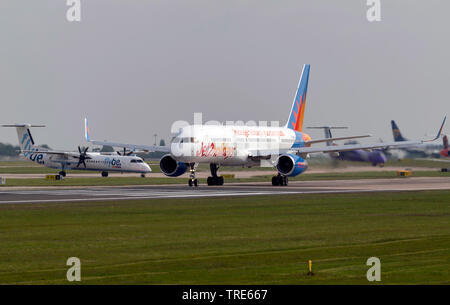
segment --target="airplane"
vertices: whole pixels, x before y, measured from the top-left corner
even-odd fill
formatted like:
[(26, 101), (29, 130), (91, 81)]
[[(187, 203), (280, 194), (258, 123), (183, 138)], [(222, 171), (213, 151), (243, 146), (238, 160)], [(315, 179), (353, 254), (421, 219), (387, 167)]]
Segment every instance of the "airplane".
[[(371, 151), (364, 150), (358, 149), (360, 150), (347, 151), (343, 151), (336, 153), (330, 153), (329, 156), (335, 160), (342, 160), (356, 162), (370, 162), (374, 166), (380, 165), (379, 166), (383, 167), (387, 159), (382, 149), (375, 149)], [(325, 134), (325, 138), (332, 138), (331, 129), (347, 129), (348, 127), (322, 126), (318, 127), (308, 127), (308, 129), (323, 129)], [(332, 141), (328, 141), (326, 146), (331, 146), (335, 145)], [(346, 145), (353, 144), (357, 144), (357, 142), (351, 141), (344, 144)]]
[[(403, 148), (402, 148), (398, 150), (402, 151), (407, 154), (408, 157), (417, 158), (424, 158), (435, 157), (433, 158), (439, 157), (439, 152), (431, 147), (424, 144), (425, 145), (419, 145), (419, 146)], [(391, 120), (391, 125), (393, 136), (394, 141), (398, 142), (402, 142), (407, 141), (409, 140), (403, 136), (398, 126), (394, 120)]]
[(317, 152), (330, 153), (363, 149), (375, 149), (393, 147), (406, 147), (423, 144), (424, 140), (384, 143), (341, 145), (320, 147), (312, 147), (311, 145), (324, 142), (367, 137), (368, 135), (313, 140), (310, 136), (302, 131), (310, 69), (310, 64), (305, 64), (303, 68), (297, 89), (286, 124), (282, 127), (228, 125), (208, 125), (198, 124), (190, 125), (180, 128), (168, 147), (159, 147), (145, 145), (107, 142), (91, 140), (86, 117), (85, 122), (85, 136), (87, 141), (97, 145), (107, 145), (132, 149), (139, 149), (151, 151), (163, 151), (168, 153), (160, 159), (160, 169), (166, 176), (173, 177), (180, 176), (189, 170), (188, 186), (198, 186), (198, 181), (195, 177), (196, 166), (201, 163), (209, 163), (211, 175), (207, 180), (207, 185), (224, 185), (224, 178), (216, 173), (221, 166), (260, 166), (268, 163), (277, 170), (277, 175), (272, 178), (272, 186), (287, 186), (289, 177), (294, 177), (306, 171), (308, 164), (306, 158), (308, 154)]
[(149, 165), (143, 161), (143, 159), (129, 154), (121, 155), (103, 155), (99, 153), (88, 152), (88, 147), (82, 148), (78, 146), (78, 152), (70, 152), (47, 150), (36, 145), (30, 131), (30, 127), (46, 127), (43, 125), (19, 124), (6, 124), (1, 127), (15, 127), (17, 131), (21, 152), (26, 159), (41, 165), (54, 169), (60, 169), (59, 175), (66, 177), (66, 170), (77, 170), (100, 171), (103, 177), (107, 177), (109, 172), (117, 172), (140, 173), (142, 177), (151, 172)]

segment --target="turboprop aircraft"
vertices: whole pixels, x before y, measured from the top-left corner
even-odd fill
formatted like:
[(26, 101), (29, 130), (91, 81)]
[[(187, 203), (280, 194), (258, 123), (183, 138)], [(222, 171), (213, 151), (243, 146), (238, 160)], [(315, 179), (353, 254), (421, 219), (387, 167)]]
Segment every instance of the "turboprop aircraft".
[(66, 177), (66, 170), (77, 170), (100, 171), (103, 177), (107, 177), (109, 172), (117, 172), (140, 173), (144, 178), (145, 174), (152, 172), (149, 165), (142, 160), (142, 158), (126, 154), (122, 155), (103, 155), (99, 153), (88, 152), (88, 147), (84, 148), (78, 147), (78, 152), (70, 152), (47, 150), (35, 145), (30, 129), (32, 127), (46, 127), (43, 125), (17, 124), (1, 126), (5, 127), (15, 127), (17, 130), (20, 148), (24, 157), (28, 160), (47, 167), (60, 170), (59, 174)]
[(170, 147), (157, 147), (153, 146), (96, 141), (90, 139), (89, 130), (85, 118), (85, 132), (86, 140), (98, 145), (108, 145), (133, 149), (169, 152), (160, 159), (160, 167), (163, 173), (170, 177), (177, 177), (189, 170), (190, 174), (188, 182), (189, 186), (197, 186), (198, 182), (195, 176), (196, 166), (201, 163), (209, 163), (211, 175), (207, 180), (207, 185), (223, 185), (225, 179), (217, 175), (218, 167), (223, 166), (243, 166), (250, 167), (268, 163), (276, 168), (278, 175), (272, 178), (272, 186), (287, 185), (289, 177), (294, 177), (304, 172), (307, 168), (308, 164), (305, 159), (308, 153), (324, 152), (323, 153), (394, 147), (406, 147), (421, 144), (425, 141), (413, 141), (367, 144), (342, 145), (319, 147), (311, 147), (311, 145), (324, 142), (367, 137), (368, 135), (313, 140), (310, 136), (302, 131), (310, 69), (310, 65), (304, 65), (298, 87), (286, 124), (282, 127), (227, 125), (189, 125), (181, 128), (171, 142)]

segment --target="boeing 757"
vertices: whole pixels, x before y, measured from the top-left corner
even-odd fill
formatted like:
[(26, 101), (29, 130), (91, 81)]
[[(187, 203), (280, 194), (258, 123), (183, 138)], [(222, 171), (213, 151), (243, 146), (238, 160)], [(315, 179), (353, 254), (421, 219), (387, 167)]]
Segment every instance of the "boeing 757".
[[(222, 166), (244, 166), (248, 167), (261, 165), (264, 161), (275, 167), (278, 174), (272, 178), (272, 186), (287, 185), (289, 177), (294, 177), (306, 171), (308, 164), (305, 159), (309, 153), (320, 152), (324, 153), (348, 151), (363, 149), (376, 149), (392, 147), (407, 147), (421, 144), (425, 141), (411, 141), (399, 142), (312, 147), (313, 144), (348, 139), (367, 137), (368, 135), (313, 140), (310, 136), (302, 131), (310, 69), (310, 65), (304, 65), (297, 89), (286, 124), (282, 127), (227, 125), (191, 125), (182, 127), (173, 139), (169, 147), (159, 147), (144, 145), (106, 142), (91, 140), (86, 118), (85, 123), (85, 132), (86, 140), (98, 145), (108, 145), (133, 149), (168, 152), (160, 160), (160, 167), (163, 173), (170, 177), (177, 177), (189, 170), (190, 174), (188, 182), (189, 186), (197, 186), (198, 182), (195, 176), (196, 166), (201, 163), (209, 163), (211, 175), (207, 180), (207, 185), (223, 185), (225, 179), (217, 174), (218, 168)], [(439, 132), (436, 138), (441, 137)]]
[(84, 148), (78, 147), (78, 152), (70, 152), (46, 150), (36, 145), (30, 131), (30, 127), (46, 127), (42, 125), (20, 124), (15, 124), (11, 125), (1, 125), (4, 127), (16, 127), (19, 141), (19, 145), (24, 157), (28, 160), (47, 167), (60, 170), (59, 174), (66, 177), (66, 170), (78, 170), (99, 171), (103, 177), (107, 177), (109, 172), (117, 172), (140, 173), (142, 177), (151, 172), (149, 165), (143, 161), (143, 159), (135, 156), (127, 155), (103, 155), (99, 153), (88, 152), (88, 147)]

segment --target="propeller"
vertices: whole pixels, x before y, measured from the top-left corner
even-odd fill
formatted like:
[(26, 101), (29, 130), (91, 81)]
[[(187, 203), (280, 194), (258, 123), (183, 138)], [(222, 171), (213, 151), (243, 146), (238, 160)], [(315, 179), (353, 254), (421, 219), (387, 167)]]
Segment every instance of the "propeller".
[(78, 163), (76, 167), (78, 168), (82, 163), (84, 166), (85, 169), (86, 167), (86, 165), (85, 160), (90, 159), (92, 158), (87, 155), (88, 148), (90, 147), (83, 147), (83, 149), (79, 146), (78, 145), (78, 150), (80, 154), (78, 157), (74, 156), (74, 158), (78, 158), (79, 159)]
[(123, 151), (123, 153), (122, 153), (119, 151), (117, 151), (117, 154), (121, 156), (129, 156), (133, 154), (134, 154), (134, 152), (130, 150), (127, 154), (127, 150), (124, 146)]

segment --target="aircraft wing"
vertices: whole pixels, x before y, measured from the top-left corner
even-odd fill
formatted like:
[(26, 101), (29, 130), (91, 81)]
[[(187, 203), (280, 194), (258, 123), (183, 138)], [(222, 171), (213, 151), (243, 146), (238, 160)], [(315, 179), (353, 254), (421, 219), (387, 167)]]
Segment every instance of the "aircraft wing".
[(85, 119), (85, 137), (86, 141), (96, 145), (108, 146), (115, 147), (127, 148), (133, 151), (140, 150), (147, 152), (149, 151), (152, 152), (170, 152), (170, 147), (166, 146), (145, 145), (137, 144), (130, 144), (114, 142), (102, 141), (92, 140), (90, 137), (90, 133), (88, 125), (88, 121), (86, 117)]
[(301, 154), (304, 153), (316, 153), (321, 152), (325, 153), (332, 152), (351, 151), (356, 150), (379, 149), (406, 147), (420, 145), (424, 143), (423, 141), (405, 141), (401, 142), (389, 142), (370, 144), (361, 144), (341, 145), (321, 147), (304, 147), (295, 149), (294, 151)]
[(127, 148), (131, 150), (132, 151), (141, 150), (147, 152), (149, 151), (154, 152), (170, 152), (170, 148), (167, 146), (142, 145), (138, 144), (128, 144), (115, 142), (99, 141), (87, 139), (87, 141), (95, 145), (99, 145), (115, 147)]
[(333, 141), (342, 140), (354, 139), (361, 138), (371, 137), (371, 135), (361, 135), (359, 136), (351, 136), (345, 137), (327, 138), (314, 140), (306, 141), (305, 144), (313, 144), (317, 143)]
[(424, 143), (424, 141), (404, 141), (402, 142), (388, 142), (369, 144), (362, 144), (340, 145), (333, 146), (311, 147), (305, 147), (297, 148), (286, 150), (252, 150), (248, 151), (249, 156), (254, 158), (258, 158), (273, 155), (277, 155), (285, 153), (292, 152), (299, 154), (318, 153), (325, 153), (346, 151), (350, 151), (364, 149), (380, 149), (397, 147), (406, 147), (419, 145)]
[(69, 152), (60, 151), (42, 150), (21, 150), (22, 153), (26, 153), (41, 154), (59, 155), (62, 156), (77, 156), (80, 155), (75, 153)]

